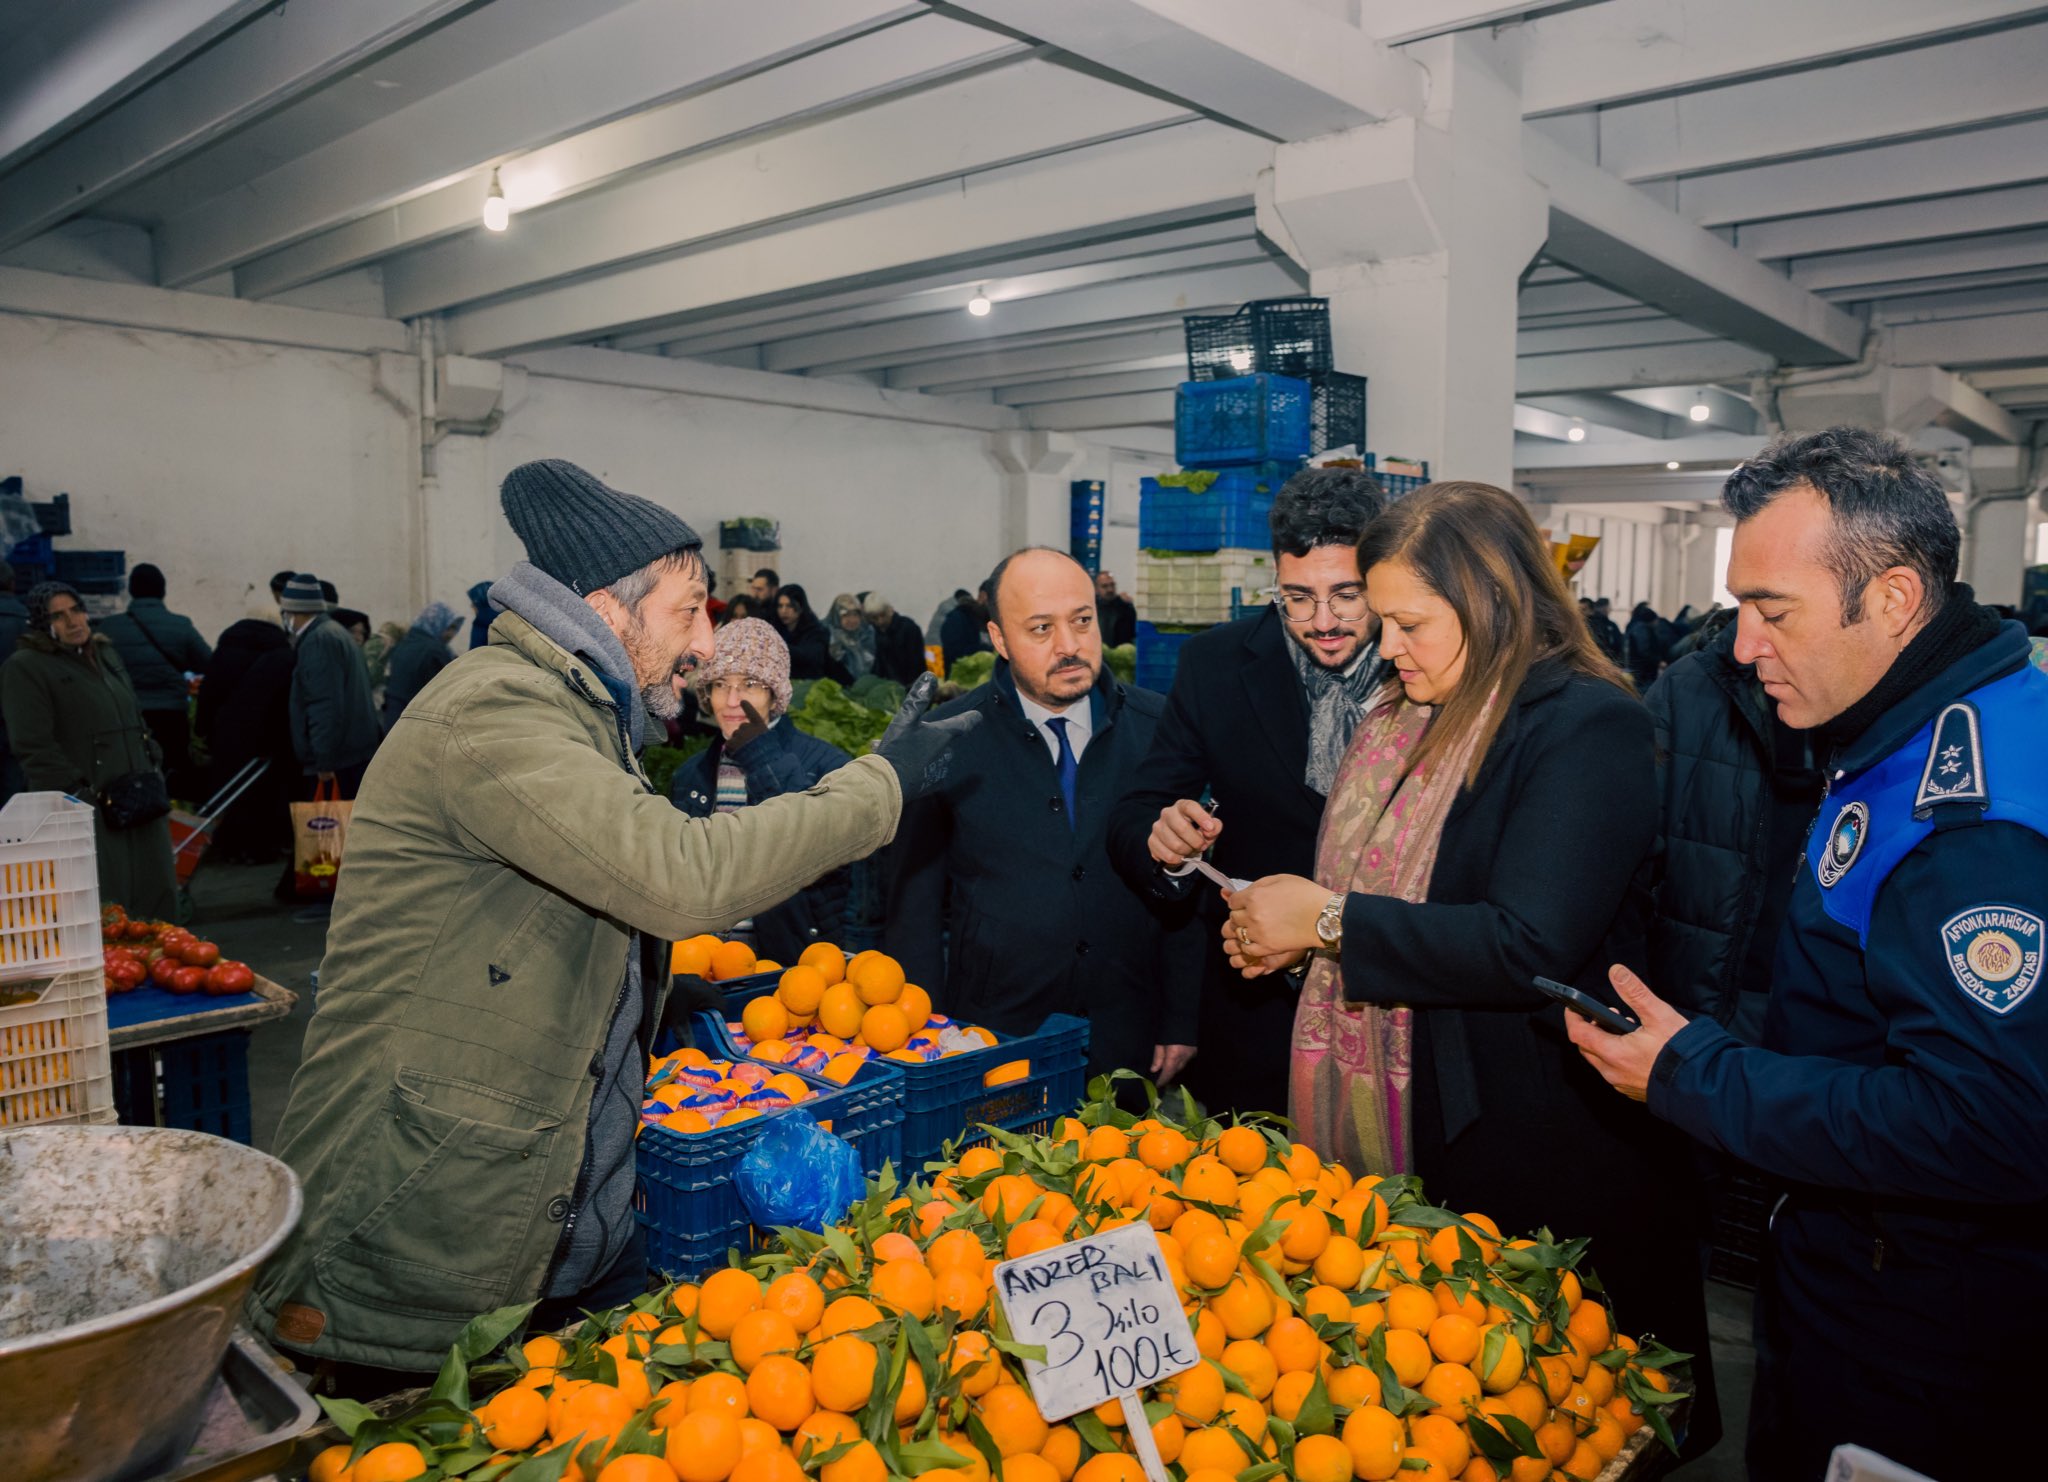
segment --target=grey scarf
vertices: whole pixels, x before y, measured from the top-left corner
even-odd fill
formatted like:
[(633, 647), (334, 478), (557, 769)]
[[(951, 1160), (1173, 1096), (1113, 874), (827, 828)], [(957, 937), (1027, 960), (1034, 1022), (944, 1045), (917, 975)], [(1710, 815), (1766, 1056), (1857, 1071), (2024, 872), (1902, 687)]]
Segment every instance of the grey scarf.
[(1337, 673), (1317, 663), (1290, 635), (1285, 643), (1309, 704), (1309, 743), (1304, 782), (1318, 794), (1327, 797), (1356, 728), (1364, 717), (1367, 703), (1379, 681), (1381, 665), (1371, 643), (1364, 646), (1347, 669)]
[(632, 663), (621, 641), (590, 606), (587, 601), (531, 563), (521, 560), (489, 589), (493, 607), (514, 612), (562, 649), (585, 658), (632, 697), (626, 705), (632, 748), (636, 754), (643, 748), (647, 716)]

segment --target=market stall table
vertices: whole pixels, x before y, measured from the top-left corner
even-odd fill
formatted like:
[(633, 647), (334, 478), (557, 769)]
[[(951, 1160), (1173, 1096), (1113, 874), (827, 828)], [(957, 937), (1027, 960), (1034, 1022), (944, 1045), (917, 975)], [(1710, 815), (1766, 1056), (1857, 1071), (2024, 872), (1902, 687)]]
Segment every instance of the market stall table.
[(245, 1143), (251, 1139), (247, 1060), (250, 1032), (258, 1024), (287, 1016), (297, 1001), (297, 993), (259, 975), (249, 993), (224, 996), (177, 994), (152, 984), (108, 996), (109, 1045), (113, 1054), (115, 1093), (121, 1121), (132, 1125), (167, 1125), (211, 1132)]

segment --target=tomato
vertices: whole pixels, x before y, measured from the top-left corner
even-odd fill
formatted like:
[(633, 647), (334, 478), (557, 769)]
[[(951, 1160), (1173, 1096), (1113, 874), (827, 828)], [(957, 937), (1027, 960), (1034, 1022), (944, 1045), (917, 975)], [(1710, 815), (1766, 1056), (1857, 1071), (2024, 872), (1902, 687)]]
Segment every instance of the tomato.
[(109, 966), (107, 976), (110, 987), (117, 985), (117, 991), (127, 991), (138, 987), (148, 978), (148, 972), (140, 961), (130, 958)]
[(131, 940), (144, 940), (154, 935), (154, 930), (150, 923), (141, 920), (129, 919), (124, 923), (124, 932), (126, 937)]
[(222, 962), (207, 973), (205, 989), (209, 994), (230, 995), (246, 993), (252, 990), (254, 981), (253, 971), (246, 963), (231, 960)]
[(197, 939), (188, 941), (180, 941), (169, 950), (185, 964), (193, 967), (210, 968), (221, 960), (220, 948), (214, 943)]
[(182, 965), (173, 957), (165, 955), (157, 958), (149, 967), (148, 974), (150, 980), (160, 987), (173, 988), (174, 975), (182, 969)]
[(200, 991), (204, 985), (207, 970), (190, 966), (174, 967), (169, 986), (172, 992), (182, 994), (194, 993)]

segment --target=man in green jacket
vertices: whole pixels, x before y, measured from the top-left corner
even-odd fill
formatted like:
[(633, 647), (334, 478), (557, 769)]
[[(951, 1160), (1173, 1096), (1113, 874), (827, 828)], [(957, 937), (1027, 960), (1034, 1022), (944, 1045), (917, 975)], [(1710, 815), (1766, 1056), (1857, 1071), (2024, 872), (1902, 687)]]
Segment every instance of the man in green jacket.
[(633, 1149), (650, 1042), (666, 989), (666, 941), (727, 927), (890, 841), (904, 801), (943, 774), (945, 751), (962, 727), (916, 721), (908, 705), (879, 756), (855, 760), (812, 789), (731, 814), (691, 819), (653, 790), (637, 761), (649, 713), (676, 715), (683, 672), (712, 653), (699, 537), (668, 509), (607, 487), (575, 465), (551, 460), (515, 468), (502, 485), (502, 507), (530, 557), (493, 586), (490, 642), (447, 667), (407, 706), (372, 763), (354, 810), (313, 1022), (279, 1135), (280, 1153), (305, 1180), (306, 1217), (251, 1294), (252, 1324), (283, 1346), (323, 1361), (330, 1388), (377, 1393), (436, 1368), (468, 1318), (497, 1306), (541, 1299), (536, 1325), (630, 1297), (647, 1283), (635, 1214)]

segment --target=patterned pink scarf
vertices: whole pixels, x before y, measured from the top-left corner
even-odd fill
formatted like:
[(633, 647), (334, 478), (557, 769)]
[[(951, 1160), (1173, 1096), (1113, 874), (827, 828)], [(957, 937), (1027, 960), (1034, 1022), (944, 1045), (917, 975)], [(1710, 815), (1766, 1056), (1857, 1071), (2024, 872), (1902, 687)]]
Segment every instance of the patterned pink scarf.
[[(1317, 843), (1316, 881), (1333, 892), (1384, 895), (1416, 903), (1425, 899), (1446, 819), (1472, 756), (1470, 740), (1412, 771), (1406, 762), (1431, 722), (1432, 708), (1408, 703), (1396, 681), (1375, 694), (1329, 795)], [(1318, 954), (1313, 960), (1297, 1009), (1291, 1052), (1289, 1112), (1300, 1138), (1326, 1160), (1341, 1161), (1355, 1173), (1400, 1174), (1411, 1168), (1411, 1008), (1347, 1003), (1336, 958)]]

